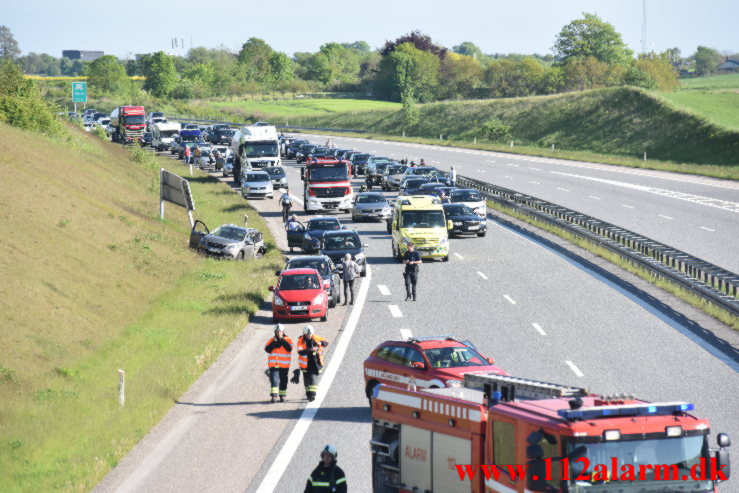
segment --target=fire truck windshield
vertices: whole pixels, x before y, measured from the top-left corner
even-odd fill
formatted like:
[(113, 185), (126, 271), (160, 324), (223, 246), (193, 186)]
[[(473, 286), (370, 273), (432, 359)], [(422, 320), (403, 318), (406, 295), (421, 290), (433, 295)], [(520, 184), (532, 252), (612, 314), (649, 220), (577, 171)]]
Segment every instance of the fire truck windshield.
[[(706, 474), (710, 474), (710, 464), (708, 460), (708, 447), (706, 436), (696, 436), (654, 439), (641, 439), (629, 440), (627, 435), (622, 440), (594, 443), (570, 442), (567, 446), (567, 454), (572, 453), (576, 448), (584, 446), (586, 451), (584, 456), (590, 464), (585, 474), (591, 477), (590, 481), (573, 479), (579, 471), (574, 471), (578, 464), (576, 459), (570, 460), (570, 472), (569, 492), (588, 493), (615, 490), (621, 492), (660, 492), (688, 489), (692, 492), (713, 492), (713, 482), (709, 479), (692, 479), (691, 468), (695, 467), (696, 474), (701, 474), (701, 459), (706, 458)], [(608, 471), (609, 477), (606, 481), (594, 476), (596, 465), (604, 465)], [(617, 478), (610, 478), (613, 460), (617, 461)], [(631, 481), (627, 474), (628, 465), (633, 465), (635, 481)], [(640, 480), (640, 466), (651, 466), (644, 469), (644, 480)]]
[(244, 152), (248, 158), (261, 157), (274, 157), (278, 155), (278, 146), (277, 142), (267, 142), (265, 143), (258, 143), (246, 144), (244, 148)]
[(142, 115), (131, 115), (127, 116), (124, 116), (124, 123), (129, 125), (142, 124), (144, 123), (144, 116)]
[(347, 166), (343, 165), (344, 166), (315, 166), (311, 167), (310, 176), (311, 181), (349, 181)]

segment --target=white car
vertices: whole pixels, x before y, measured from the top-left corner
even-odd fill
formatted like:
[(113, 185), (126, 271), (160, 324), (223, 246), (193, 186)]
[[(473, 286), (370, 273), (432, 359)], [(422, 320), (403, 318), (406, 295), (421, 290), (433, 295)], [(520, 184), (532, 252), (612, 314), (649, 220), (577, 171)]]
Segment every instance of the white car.
[(453, 203), (461, 203), (468, 206), (471, 209), (478, 215), (485, 218), (487, 214), (486, 209), (486, 202), (478, 190), (472, 189), (457, 189), (450, 192), (450, 201)]
[(264, 171), (253, 171), (245, 171), (242, 176), (241, 191), (243, 197), (247, 198), (251, 196), (274, 198), (274, 191), (272, 182), (269, 174)]

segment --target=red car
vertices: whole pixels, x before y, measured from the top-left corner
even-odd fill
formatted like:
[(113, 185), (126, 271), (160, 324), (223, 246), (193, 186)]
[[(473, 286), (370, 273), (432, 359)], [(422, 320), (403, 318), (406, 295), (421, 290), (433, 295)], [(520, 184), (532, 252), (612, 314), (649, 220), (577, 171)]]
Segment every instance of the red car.
[(282, 320), (320, 318), (322, 322), (328, 319), (328, 296), (326, 292), (326, 284), (330, 284), (330, 280), (324, 281), (316, 269), (299, 268), (297, 269), (288, 269), (281, 272), (276, 286), (270, 286), (269, 290), (274, 292), (272, 305), (273, 319), (275, 323)]
[(380, 383), (404, 388), (413, 383), (420, 388), (462, 387), (463, 374), (472, 371), (493, 372), (508, 376), (508, 373), (493, 365), (494, 360), (481, 355), (472, 344), (466, 341), (463, 343), (450, 336), (424, 338), (411, 338), (405, 341), (388, 341), (378, 345), (364, 362), (364, 377), (366, 385), (366, 396), (371, 400), (374, 388)]

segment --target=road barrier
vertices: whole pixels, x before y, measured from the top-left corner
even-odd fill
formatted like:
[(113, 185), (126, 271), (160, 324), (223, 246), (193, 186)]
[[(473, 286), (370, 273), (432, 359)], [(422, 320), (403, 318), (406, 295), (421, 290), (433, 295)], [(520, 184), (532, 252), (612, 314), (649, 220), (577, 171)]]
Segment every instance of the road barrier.
[[(226, 124), (232, 127), (238, 127), (238, 128), (249, 125), (251, 123), (245, 122), (230, 122), (218, 120), (202, 119), (195, 118), (192, 116), (172, 115), (168, 115), (167, 118), (172, 121), (196, 123), (211, 124)], [(341, 132), (345, 133), (349, 132), (354, 133), (366, 133), (366, 130), (350, 129), (339, 129), (315, 127), (307, 127), (288, 125), (283, 125), (275, 124), (274, 126), (278, 129), (283, 131), (298, 130), (324, 131), (331, 132)]]
[(490, 200), (589, 240), (646, 269), (656, 276), (670, 280), (715, 305), (722, 307), (734, 316), (739, 316), (739, 275), (724, 269), (691, 255), (641, 235), (590, 216), (538, 198), (468, 177), (459, 177), (456, 185), (479, 190), (483, 196)]

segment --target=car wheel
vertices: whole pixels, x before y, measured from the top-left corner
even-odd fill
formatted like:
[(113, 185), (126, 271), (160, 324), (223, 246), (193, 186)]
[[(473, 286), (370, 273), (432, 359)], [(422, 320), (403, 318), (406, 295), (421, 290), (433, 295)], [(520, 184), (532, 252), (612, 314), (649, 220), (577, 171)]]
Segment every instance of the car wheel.
[(325, 313), (325, 315), (320, 318), (320, 321), (325, 322), (328, 320), (328, 316), (329, 310), (327, 306)]
[(331, 301), (329, 303), (328, 307), (331, 308), (335, 308), (337, 304), (337, 301), (335, 297), (332, 297)]
[(477, 236), (480, 237), (485, 237), (486, 233), (487, 232), (480, 232), (482, 233), (477, 233)]
[(380, 383), (374, 380), (372, 380), (367, 384), (366, 389), (366, 395), (369, 402), (370, 408), (372, 405), (372, 397), (376, 386)]
[(443, 263), (444, 262), (448, 262), (449, 260), (449, 255), (446, 255), (446, 256), (442, 258)]
[(360, 277), (366, 277), (367, 273), (367, 269), (366, 265), (365, 265), (363, 270), (360, 273)]
[(240, 251), (237, 256), (237, 260), (243, 261), (245, 259), (245, 255), (244, 251)]

